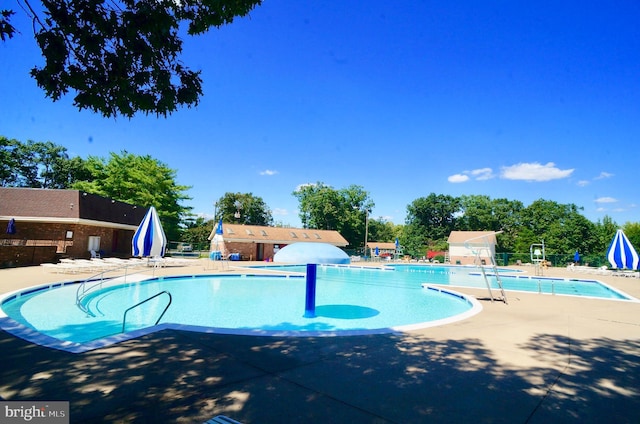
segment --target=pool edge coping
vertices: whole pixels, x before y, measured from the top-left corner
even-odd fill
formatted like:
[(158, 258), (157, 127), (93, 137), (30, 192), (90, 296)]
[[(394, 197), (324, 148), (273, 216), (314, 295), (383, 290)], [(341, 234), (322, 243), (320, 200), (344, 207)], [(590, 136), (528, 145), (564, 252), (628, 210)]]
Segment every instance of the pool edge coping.
[[(453, 290), (429, 287), (423, 287), (423, 289), (432, 288), (442, 293), (462, 299), (471, 305), (470, 309), (459, 314), (436, 320), (391, 327), (372, 329), (365, 329), (325, 331), (275, 330), (239, 329), (170, 323), (163, 323), (82, 343), (61, 340), (40, 332), (17, 321), (7, 315), (1, 306), (15, 296), (24, 292), (31, 293), (49, 288), (53, 288), (82, 283), (82, 281), (68, 281), (64, 282), (41, 284), (22, 289), (16, 290), (0, 295), (0, 329), (21, 339), (37, 345), (70, 353), (82, 353), (110, 346), (164, 330), (188, 331), (209, 334), (217, 334), (264, 337), (340, 337), (404, 333), (427, 328), (445, 325), (464, 320), (480, 313), (483, 308), (479, 301), (473, 296), (457, 292)], [(211, 274), (217, 276), (254, 276), (280, 278), (274, 275), (239, 274)], [(166, 277), (150, 277), (144, 281), (156, 279), (160, 280)], [(208, 275), (198, 275), (198, 277), (205, 277)], [(189, 277), (186, 275), (179, 277)]]

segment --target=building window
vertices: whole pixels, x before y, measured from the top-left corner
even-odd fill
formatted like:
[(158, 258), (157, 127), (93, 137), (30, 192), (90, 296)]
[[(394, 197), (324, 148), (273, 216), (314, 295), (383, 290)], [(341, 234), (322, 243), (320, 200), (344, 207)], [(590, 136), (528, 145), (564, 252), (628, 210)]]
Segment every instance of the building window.
[(305, 239), (309, 239), (309, 235), (306, 233), (302, 233), (302, 234)]
[(290, 234), (292, 238), (298, 238), (297, 234), (295, 232), (291, 231)]
[(66, 231), (66, 239), (72, 239), (73, 237), (73, 231)]
[(228, 234), (235, 234), (233, 230), (234, 229), (232, 229), (228, 227), (227, 226), (226, 230)]
[(261, 230), (261, 234), (264, 236), (268, 236), (267, 232), (265, 230)]
[(247, 234), (252, 236), (254, 235), (251, 229), (245, 229), (245, 230)]
[(321, 239), (321, 237), (318, 233), (314, 233), (314, 234), (316, 238), (317, 239)]
[(88, 241), (88, 251), (92, 251), (99, 252), (100, 250), (100, 236), (89, 236)]

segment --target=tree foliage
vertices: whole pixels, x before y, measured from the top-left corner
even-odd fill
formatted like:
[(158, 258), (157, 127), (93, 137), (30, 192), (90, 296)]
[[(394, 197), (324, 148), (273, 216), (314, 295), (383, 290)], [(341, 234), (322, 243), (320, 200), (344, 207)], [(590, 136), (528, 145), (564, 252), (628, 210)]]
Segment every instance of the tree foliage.
[(629, 240), (636, 248), (640, 249), (640, 223), (636, 222), (632, 223), (633, 222), (626, 222), (623, 226), (623, 230), (625, 234)]
[(348, 241), (351, 248), (363, 247), (364, 243), (366, 220), (374, 205), (367, 192), (360, 186), (354, 185), (338, 190), (321, 182), (310, 184), (299, 187), (293, 194), (299, 200), (299, 216), (304, 228), (308, 228), (338, 231)]
[(402, 238), (399, 240), (404, 247), (405, 253), (415, 256), (423, 256), (426, 247), (432, 244), (433, 242), (447, 238), (450, 232), (456, 229), (457, 221), (461, 211), (461, 203), (460, 199), (449, 195), (431, 193), (426, 197), (422, 197), (415, 200), (407, 206), (406, 226)]
[(580, 212), (580, 208), (573, 204), (563, 204), (553, 201), (541, 199), (535, 201), (526, 207), (519, 201), (514, 201), (502, 198), (496, 199), (480, 195), (455, 197), (432, 194), (426, 197), (417, 199), (407, 207), (407, 220), (401, 238), (405, 251), (414, 256), (422, 256), (427, 248), (444, 245), (449, 234), (452, 230), (467, 231), (499, 231), (497, 252), (511, 252), (528, 253), (532, 244), (545, 243), (547, 254), (571, 254), (577, 250), (582, 254), (604, 254), (618, 226), (607, 216), (602, 223), (594, 223), (585, 218)]
[(381, 217), (378, 218), (369, 218), (368, 225), (368, 240), (372, 241), (387, 242), (394, 242), (396, 238), (402, 234), (402, 225), (397, 225)]
[(189, 243), (193, 245), (194, 249), (208, 249), (209, 241), (208, 239), (214, 229), (215, 221), (213, 220), (207, 220), (203, 217), (198, 217), (193, 220), (189, 220), (185, 222), (186, 226), (183, 231), (180, 237), (180, 241)]
[(68, 187), (76, 181), (87, 178), (88, 174), (84, 161), (80, 157), (69, 158), (66, 148), (50, 142), (35, 142), (30, 140), (25, 143), (12, 139), (0, 136), (0, 185), (8, 187), (22, 187), (62, 189)]
[[(181, 106), (196, 106), (202, 93), (202, 82), (199, 71), (192, 71), (180, 61), (183, 41), (179, 31), (185, 25), (189, 36), (201, 34), (213, 27), (220, 27), (248, 14), (262, 0), (122, 0), (117, 2), (108, 0), (40, 0), (41, 8), (33, 1), (22, 0), (24, 10), (32, 19), (37, 43), (45, 60), (45, 65), (35, 67), (30, 71), (38, 86), (55, 102), (70, 91), (75, 92), (74, 105), (80, 109), (88, 109), (108, 117), (122, 116), (131, 117), (138, 112), (167, 116)], [(13, 11), (3, 9), (0, 13), (0, 35), (3, 41), (12, 37), (16, 31), (10, 21)]]
[(72, 188), (130, 203), (145, 206), (155, 206), (161, 219), (166, 234), (170, 241), (179, 239), (181, 221), (185, 219), (190, 209), (180, 204), (190, 198), (184, 193), (189, 187), (176, 184), (176, 171), (148, 155), (144, 156), (138, 156), (124, 151), (120, 154), (112, 153), (108, 159), (91, 156), (86, 160), (86, 165), (91, 176), (90, 180), (76, 182)]
[(269, 226), (273, 224), (272, 212), (261, 197), (256, 196), (251, 193), (236, 193), (226, 192), (215, 204), (215, 222), (221, 219), (225, 222), (253, 225)]

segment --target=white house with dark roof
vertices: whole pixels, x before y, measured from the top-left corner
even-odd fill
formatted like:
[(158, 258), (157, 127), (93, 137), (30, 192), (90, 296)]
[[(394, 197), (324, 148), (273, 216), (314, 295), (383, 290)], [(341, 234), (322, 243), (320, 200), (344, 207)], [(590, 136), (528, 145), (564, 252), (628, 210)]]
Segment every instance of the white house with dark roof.
[(452, 231), (448, 239), (449, 247), (449, 259), (450, 263), (464, 265), (475, 264), (479, 265), (483, 262), (486, 264), (491, 264), (491, 255), (495, 256), (496, 246), (497, 242), (495, 232), (491, 231)]

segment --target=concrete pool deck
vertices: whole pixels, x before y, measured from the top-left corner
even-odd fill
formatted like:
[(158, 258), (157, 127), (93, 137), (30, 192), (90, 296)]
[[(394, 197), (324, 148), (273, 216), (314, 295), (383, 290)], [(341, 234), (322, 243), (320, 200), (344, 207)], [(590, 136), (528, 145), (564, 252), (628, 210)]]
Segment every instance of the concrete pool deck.
[[(72, 354), (35, 345), (0, 331), (0, 397), (4, 400), (69, 400), (72, 422), (157, 422), (198, 423), (222, 414), (244, 423), (389, 423), (456, 422), (552, 423), (640, 422), (640, 303), (508, 292), (508, 304), (481, 300), (484, 309), (480, 314), (460, 322), (399, 334), (344, 337), (288, 338), (236, 336), (166, 330), (81, 354)], [(37, 267), (0, 269), (0, 294), (45, 282), (81, 279), (84, 275), (51, 274)], [(548, 268), (544, 276), (567, 278), (597, 279), (640, 299), (640, 279), (580, 273), (558, 268)], [(207, 260), (195, 260), (192, 266), (156, 269), (156, 274), (197, 274), (213, 272)], [(456, 287), (458, 291), (486, 299), (488, 292)], [(532, 274), (532, 268), (518, 267)]]

